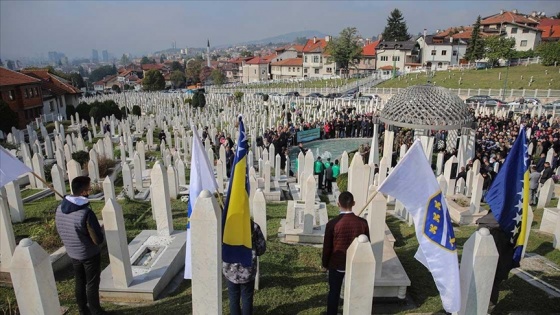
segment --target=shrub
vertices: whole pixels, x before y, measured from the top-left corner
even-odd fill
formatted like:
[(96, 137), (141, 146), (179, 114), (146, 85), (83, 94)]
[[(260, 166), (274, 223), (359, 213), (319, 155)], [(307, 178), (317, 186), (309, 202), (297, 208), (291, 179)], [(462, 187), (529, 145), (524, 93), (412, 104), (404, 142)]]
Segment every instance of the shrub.
[(244, 93), (240, 91), (236, 91), (235, 93), (234, 91), (234, 98), (237, 103), (240, 103), (242, 101), (244, 94)]
[(126, 118), (128, 114), (129, 111), (126, 106), (124, 106), (120, 108), (121, 116), (121, 118)]
[(192, 103), (192, 98), (185, 98), (184, 100), (184, 104), (186, 104), (191, 105)]
[(201, 108), (204, 107), (206, 104), (205, 94), (203, 93), (199, 93), (198, 99), (199, 101), (199, 105), (197, 106)]
[(343, 173), (345, 174), (339, 174), (339, 175), (336, 180), (336, 182), (340, 192), (342, 192), (347, 191), (348, 181), (348, 173)]
[(136, 116), (141, 116), (141, 109), (139, 105), (134, 105), (132, 109), (132, 114)]
[(0, 99), (0, 117), (2, 117), (0, 120), (0, 130), (6, 133), (6, 134), (11, 132), (11, 128), (13, 127), (17, 127), (18, 119), (18, 117), (17, 113), (12, 110), (7, 103)]
[(112, 171), (116, 164), (116, 161), (103, 157), (99, 157), (98, 160), (98, 165), (100, 180), (105, 178), (105, 177), (111, 175)]
[[(88, 104), (84, 102), (82, 102), (75, 108), (75, 112), (78, 112), (81, 120), (82, 119), (83, 119), (89, 122), (90, 120), (90, 114), (91, 106)], [(67, 108), (71, 107), (72, 106), (67, 106)], [(68, 118), (69, 118), (68, 114), (67, 117)]]
[(89, 161), (89, 155), (87, 152), (83, 151), (78, 151), (71, 154), (72, 158), (80, 164), (82, 168), (87, 168), (87, 164)]
[[(74, 116), (76, 112), (76, 108), (75, 107), (71, 105), (67, 105), (66, 108), (66, 116), (68, 120), (71, 116)], [(82, 119), (82, 117), (80, 114), (80, 118)]]
[(263, 101), (265, 101), (265, 102), (269, 100), (269, 95), (268, 94), (264, 94), (263, 97)]
[(196, 108), (199, 107), (199, 92), (196, 92), (193, 94), (192, 101), (191, 105)]

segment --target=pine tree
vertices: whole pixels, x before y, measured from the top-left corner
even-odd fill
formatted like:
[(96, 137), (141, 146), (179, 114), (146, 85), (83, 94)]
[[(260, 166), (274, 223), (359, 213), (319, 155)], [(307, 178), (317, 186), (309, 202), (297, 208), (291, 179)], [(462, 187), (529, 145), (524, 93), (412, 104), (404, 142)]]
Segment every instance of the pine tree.
[(408, 33), (408, 29), (401, 12), (399, 9), (394, 9), (390, 14), (390, 15), (387, 19), (387, 24), (382, 35), (382, 40), (387, 41), (405, 41), (409, 40), (411, 36)]
[(480, 36), (481, 18), (479, 15), (473, 27), (471, 38), (468, 44), (465, 55), (465, 59), (469, 61), (475, 61), (479, 59), (483, 58), (485, 52), (484, 49), (484, 39)]

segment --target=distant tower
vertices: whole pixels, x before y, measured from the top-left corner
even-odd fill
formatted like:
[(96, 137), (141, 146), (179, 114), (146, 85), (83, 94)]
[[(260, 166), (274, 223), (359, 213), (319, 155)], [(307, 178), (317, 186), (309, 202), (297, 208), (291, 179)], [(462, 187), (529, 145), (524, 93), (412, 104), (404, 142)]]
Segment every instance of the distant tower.
[(211, 67), (210, 58), (210, 45), (209, 40), (208, 38), (207, 47), (207, 67)]

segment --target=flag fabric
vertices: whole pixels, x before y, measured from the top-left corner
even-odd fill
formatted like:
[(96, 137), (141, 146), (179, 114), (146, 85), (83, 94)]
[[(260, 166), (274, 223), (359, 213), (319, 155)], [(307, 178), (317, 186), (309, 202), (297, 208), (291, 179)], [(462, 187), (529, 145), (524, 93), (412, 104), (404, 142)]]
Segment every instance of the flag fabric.
[(189, 220), (187, 224), (187, 234), (185, 256), (185, 264), (184, 279), (192, 279), (191, 233), (190, 224), (190, 220), (198, 196), (202, 190), (207, 190), (214, 194), (218, 190), (218, 186), (214, 176), (213, 168), (209, 161), (208, 156), (199, 137), (196, 127), (192, 124), (193, 135), (191, 155), (190, 180), (189, 191), (189, 199), (187, 215)]
[(379, 187), (378, 191), (394, 197), (401, 202), (413, 218), (415, 230), (419, 245), (415, 258), (430, 270), (440, 294), (443, 306), (446, 311), (451, 313), (460, 311), (461, 302), (459, 268), (454, 234), (451, 220), (447, 208), (445, 198), (439, 186), (432, 169), (428, 163), (420, 140), (416, 140), (409, 150), (389, 175)]
[(504, 163), (493, 182), (485, 197), (486, 201), (504, 233), (508, 236), (515, 249), (513, 256), (514, 266), (518, 267), (521, 259), (527, 231), (527, 215), (529, 203), (529, 158), (526, 131), (524, 127), (522, 127), (518, 136)]
[(32, 172), (32, 170), (9, 152), (4, 147), (0, 146), (0, 188), (11, 182), (17, 179), (22, 175), (27, 173)]
[(247, 164), (248, 142), (242, 118), (240, 116), (239, 121), (239, 136), (230, 178), (228, 193), (224, 207), (223, 216), (223, 230), (222, 261), (228, 263), (239, 263), (244, 267), (251, 267), (252, 263), (252, 245), (249, 200), (249, 186)]

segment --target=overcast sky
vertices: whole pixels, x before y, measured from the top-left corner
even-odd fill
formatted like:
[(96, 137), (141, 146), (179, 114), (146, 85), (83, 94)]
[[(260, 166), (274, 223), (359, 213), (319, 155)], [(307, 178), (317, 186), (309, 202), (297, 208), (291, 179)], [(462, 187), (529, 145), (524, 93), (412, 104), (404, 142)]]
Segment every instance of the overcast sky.
[(498, 13), (500, 9), (512, 10), (517, 8), (520, 12), (543, 11), (550, 16), (560, 11), (559, 1), (371, 1), (244, 1), (189, 1), (185, 2), (175, 1), (10, 1), (0, 0), (0, 55), (1, 59), (46, 56), (47, 51), (60, 51), (71, 57), (91, 57), (91, 49), (106, 50), (117, 57), (124, 53), (141, 54), (171, 47), (171, 42), (176, 41), (178, 47), (206, 47), (206, 38), (210, 38), (211, 45), (230, 44), (269, 37), (296, 31), (315, 30), (335, 36), (343, 27), (356, 26), (361, 35), (369, 37), (381, 33), (386, 23), (386, 19), (392, 9), (398, 8), (403, 12), (410, 33), (416, 34), (426, 28), (429, 32), (453, 26), (468, 25), (473, 23), (477, 15), (486, 16)]

